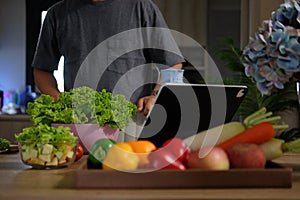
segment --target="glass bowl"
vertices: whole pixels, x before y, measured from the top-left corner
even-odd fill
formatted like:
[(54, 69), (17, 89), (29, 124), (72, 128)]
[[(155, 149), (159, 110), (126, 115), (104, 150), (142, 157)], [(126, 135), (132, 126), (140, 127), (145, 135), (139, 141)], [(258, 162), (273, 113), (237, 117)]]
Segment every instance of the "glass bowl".
[(75, 161), (78, 143), (78, 141), (72, 142), (65, 141), (58, 143), (40, 143), (18, 142), (19, 150), (22, 162), (27, 165), (31, 166), (32, 168), (39, 169), (53, 169), (66, 167), (71, 164)]

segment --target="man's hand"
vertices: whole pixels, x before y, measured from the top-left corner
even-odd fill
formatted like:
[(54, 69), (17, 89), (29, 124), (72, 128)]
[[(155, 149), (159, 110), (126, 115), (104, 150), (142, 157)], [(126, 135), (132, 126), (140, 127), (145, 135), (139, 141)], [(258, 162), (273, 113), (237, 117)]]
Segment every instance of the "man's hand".
[(139, 112), (141, 112), (146, 116), (153, 105), (155, 101), (155, 98), (157, 98), (153, 95), (149, 95), (151, 96), (147, 96), (140, 98), (137, 104), (137, 108)]
[[(155, 101), (156, 96), (154, 95), (149, 95), (151, 96), (147, 96), (140, 98), (137, 104), (137, 108), (139, 112), (141, 112), (146, 116), (153, 105)], [(182, 63), (179, 63), (169, 67), (177, 69), (182, 69)], [(158, 91), (160, 86), (161, 80), (161, 76), (160, 79), (154, 88), (153, 91)]]

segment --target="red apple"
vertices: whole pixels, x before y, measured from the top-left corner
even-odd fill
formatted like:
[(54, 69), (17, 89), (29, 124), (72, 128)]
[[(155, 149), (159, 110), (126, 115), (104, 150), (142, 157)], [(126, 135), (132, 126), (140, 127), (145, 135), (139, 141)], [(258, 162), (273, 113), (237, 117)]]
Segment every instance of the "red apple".
[(211, 170), (227, 170), (230, 168), (230, 164), (229, 159), (226, 153), (222, 148), (216, 147), (212, 147), (210, 148), (202, 148), (197, 150), (193, 150), (190, 154), (187, 160), (187, 166), (190, 168), (208, 169)]
[(230, 162), (231, 168), (263, 168), (265, 167), (266, 159), (265, 155), (262, 149), (259, 145), (255, 144), (244, 143), (240, 143), (240, 144), (233, 145), (232, 147), (227, 150), (227, 152)]

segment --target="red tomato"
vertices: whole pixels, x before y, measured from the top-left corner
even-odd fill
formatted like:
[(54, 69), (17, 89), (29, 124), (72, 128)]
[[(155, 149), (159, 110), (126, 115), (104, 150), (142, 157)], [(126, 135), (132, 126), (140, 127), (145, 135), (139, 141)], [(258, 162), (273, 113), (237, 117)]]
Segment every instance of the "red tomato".
[(76, 157), (75, 161), (79, 160), (83, 155), (84, 154), (84, 150), (81, 144), (78, 144), (76, 155)]
[(190, 147), (185, 144), (182, 139), (178, 138), (172, 138), (164, 142), (162, 146), (172, 153), (175, 157), (178, 160), (184, 162), (186, 161), (188, 157), (191, 152), (191, 151)]

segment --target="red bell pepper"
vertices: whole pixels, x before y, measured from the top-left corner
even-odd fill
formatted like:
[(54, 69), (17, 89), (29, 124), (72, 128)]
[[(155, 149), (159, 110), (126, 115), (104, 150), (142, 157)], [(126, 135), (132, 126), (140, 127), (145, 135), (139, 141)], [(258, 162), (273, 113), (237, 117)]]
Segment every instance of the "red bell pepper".
[(168, 151), (172, 153), (176, 159), (184, 163), (185, 164), (187, 160), (187, 159), (191, 152), (191, 148), (184, 143), (182, 139), (178, 138), (171, 138), (163, 143), (162, 147), (166, 149)]
[(173, 152), (171, 152), (166, 149), (162, 147), (161, 147), (152, 152), (148, 155), (148, 158), (150, 162), (148, 165), (149, 168), (152, 169), (158, 170), (163, 169), (170, 169), (185, 170), (186, 168), (186, 166), (171, 153)]

